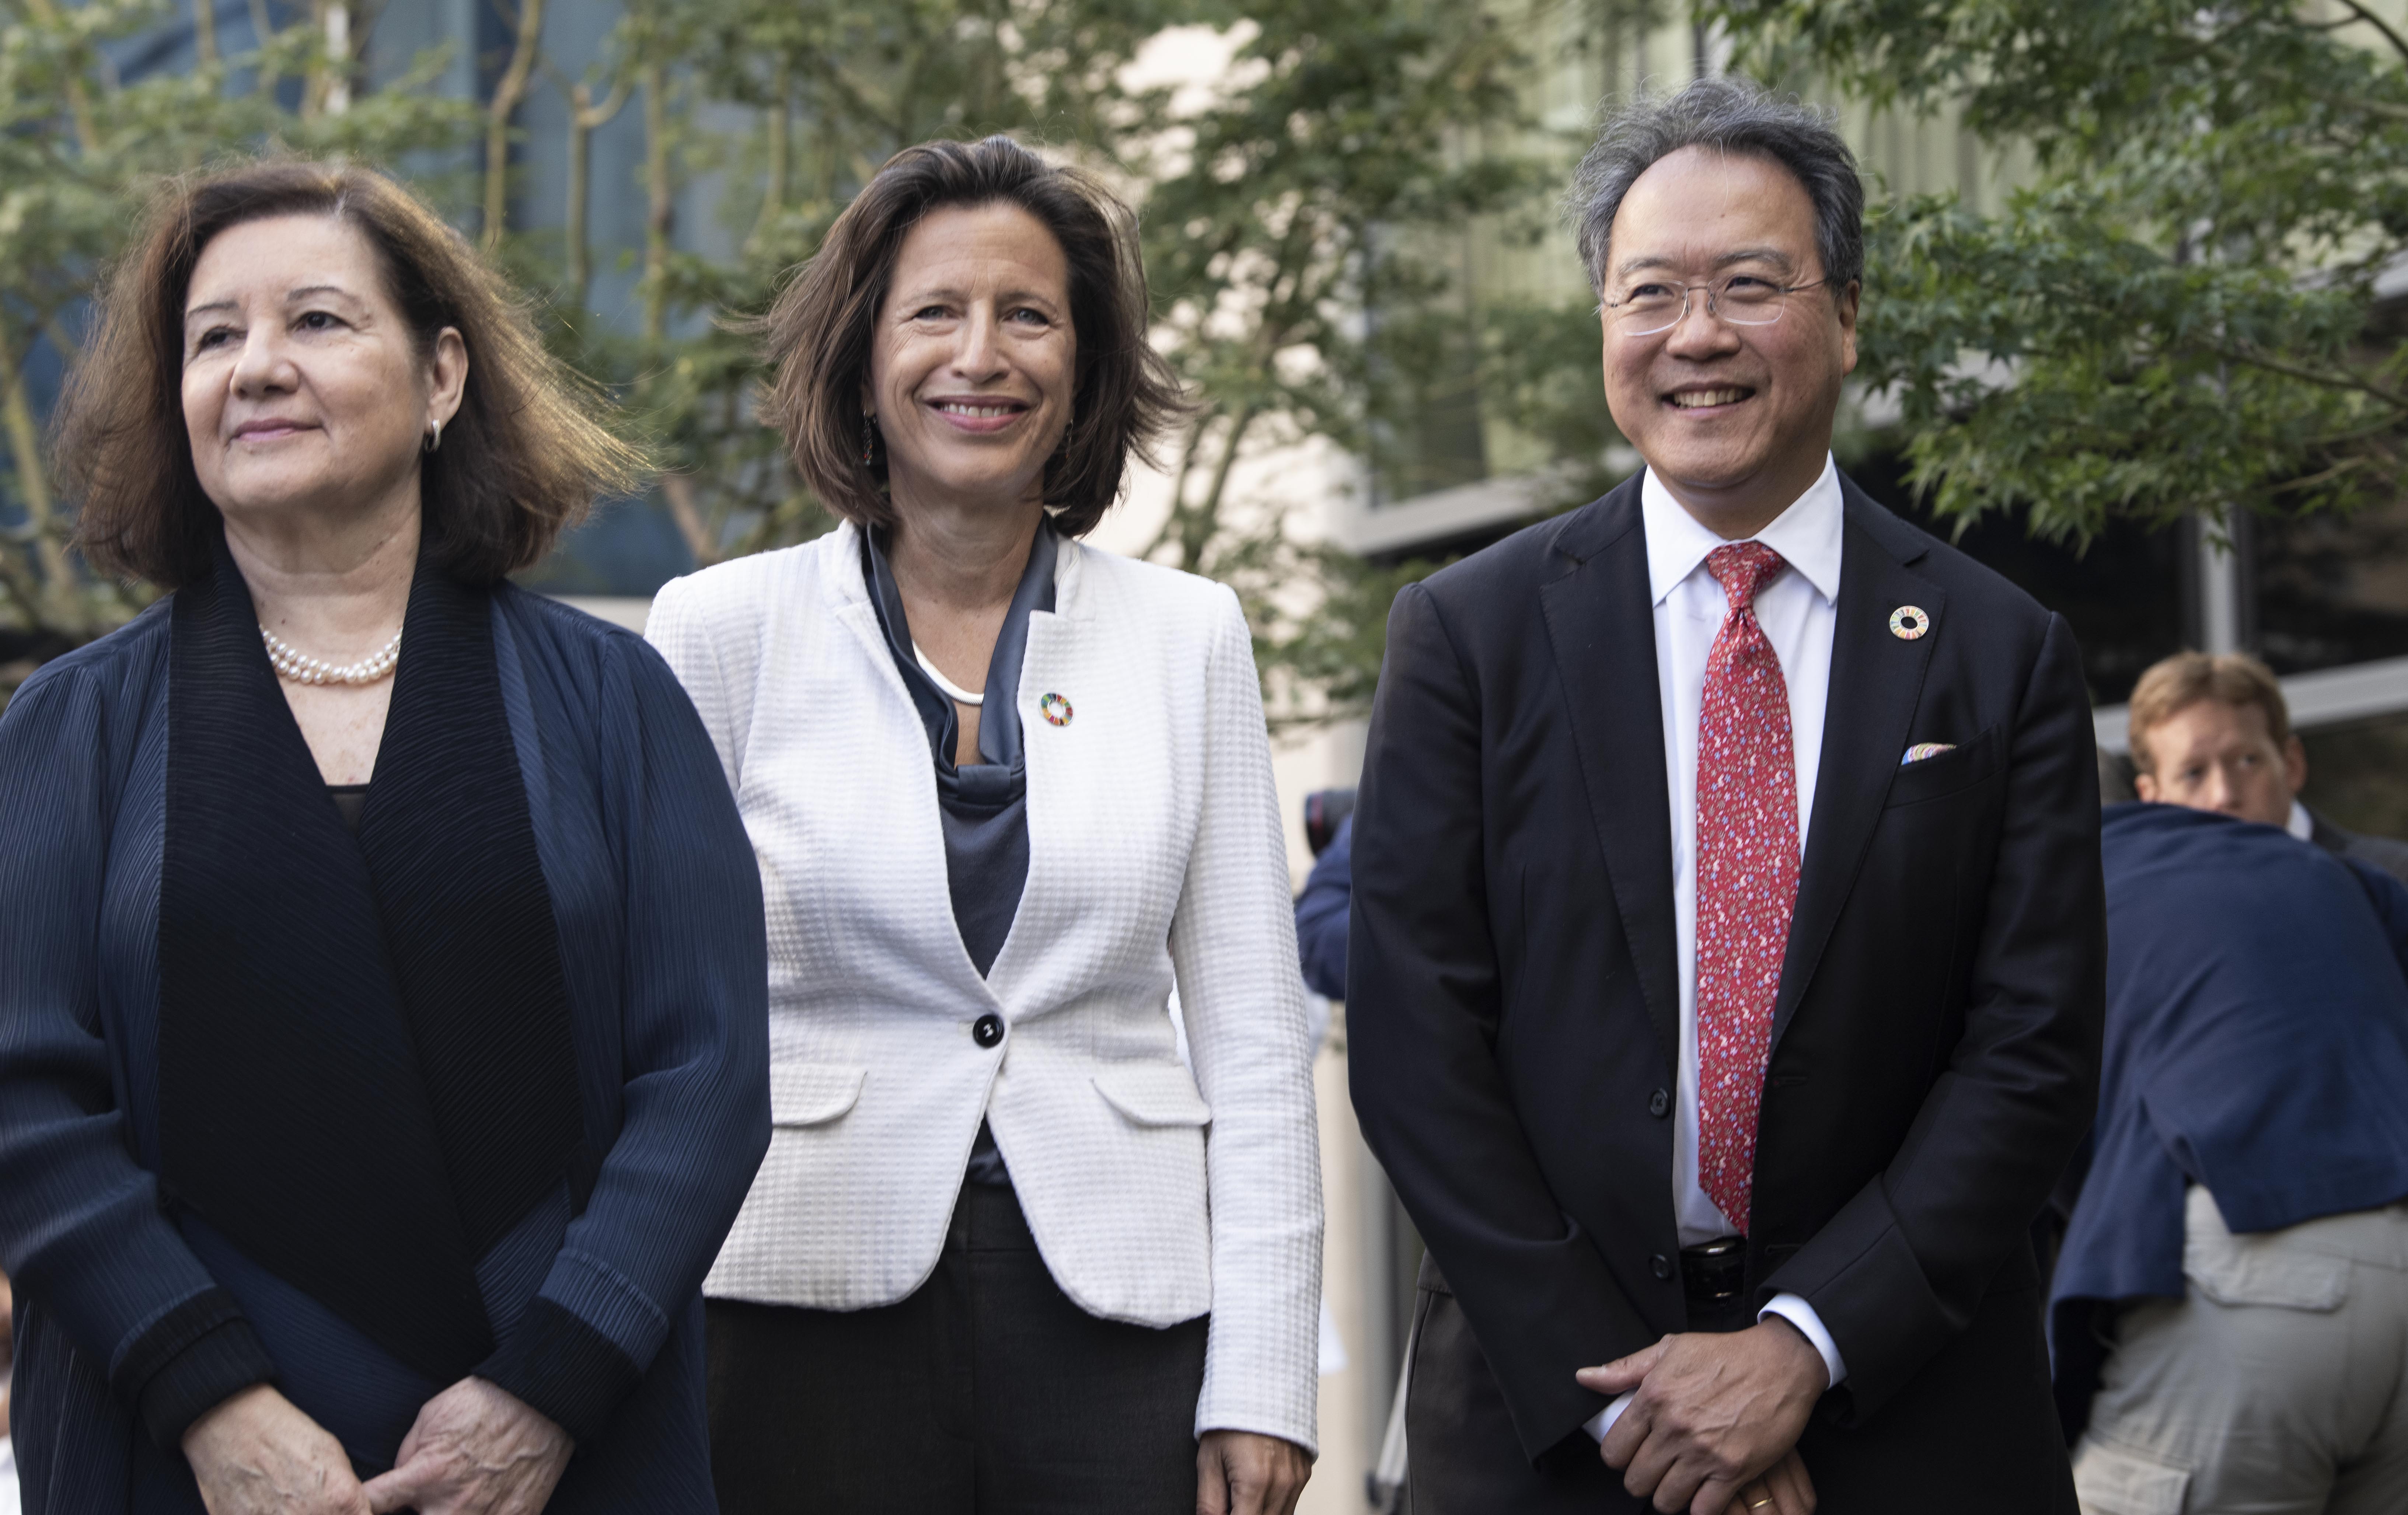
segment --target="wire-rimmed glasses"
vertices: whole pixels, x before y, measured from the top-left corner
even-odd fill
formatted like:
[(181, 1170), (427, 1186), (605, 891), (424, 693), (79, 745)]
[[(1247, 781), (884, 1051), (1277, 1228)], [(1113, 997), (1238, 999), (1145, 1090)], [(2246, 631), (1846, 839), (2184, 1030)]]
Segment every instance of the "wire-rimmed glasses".
[(1825, 284), (1824, 278), (1785, 287), (1759, 275), (1736, 274), (1716, 281), (1696, 284), (1677, 284), (1659, 280), (1638, 283), (1621, 299), (1603, 303), (1623, 336), (1637, 337), (1659, 335), (1679, 325), (1690, 309), (1690, 291), (1707, 290), (1707, 313), (1736, 326), (1765, 326), (1780, 322), (1789, 295)]

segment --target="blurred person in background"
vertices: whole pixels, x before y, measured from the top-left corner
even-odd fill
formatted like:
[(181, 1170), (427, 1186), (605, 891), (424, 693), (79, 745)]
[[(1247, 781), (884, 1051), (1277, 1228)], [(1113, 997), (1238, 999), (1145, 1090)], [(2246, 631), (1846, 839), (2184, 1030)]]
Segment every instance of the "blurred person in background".
[(2347, 831), (2315, 812), (2299, 798), (2309, 773), (2305, 746), (2292, 730), (2278, 680), (2265, 664), (2246, 655), (2184, 652), (2146, 669), (2129, 701), (2129, 735), (2137, 798), (2204, 809), (2279, 827), (2338, 856), (2361, 860), (2408, 884), (2408, 843)]
[(2408, 890), (2355, 849), (2320, 849), (2294, 797), (2304, 763), (2274, 677), (2254, 659), (2185, 653), (2147, 671), (2129, 706), (2137, 787), (2144, 801), (2108, 810), (2102, 838), (2109, 928), (2107, 1045), (2098, 1123), (2051, 1290), (2055, 1371), (2082, 1508), (2091, 1514), (2368, 1515), (2408, 1508)]
[(508, 582), (640, 462), (542, 346), (517, 296), (452, 228), (393, 180), (357, 166), (277, 159), (170, 182), (99, 299), (99, 324), (63, 401), (59, 451), (93, 564), (169, 592), (128, 627), (43, 665), (0, 716), (0, 1251), (18, 1295), (12, 1441), (36, 1515), (334, 1515), (710, 1510), (699, 1284), (768, 1139), (759, 879), (708, 738), (670, 672), (639, 638)]
[[(922, 1515), (1286, 1515), (1307, 1479), (1314, 1441), (1321, 1210), (1309, 1036), (1294, 953), (1285, 850), (1248, 625), (1228, 588), (1082, 544), (1119, 494), (1127, 462), (1181, 406), (1174, 379), (1146, 343), (1147, 300), (1131, 213), (1095, 182), (1000, 137), (907, 149), (868, 181), (762, 324), (776, 371), (770, 408), (801, 475), (845, 523), (811, 544), (717, 565), (663, 589), (648, 628), (703, 710), (767, 885), (773, 1146), (708, 1284), (712, 1451), (723, 1508), (741, 1515), (831, 1510)], [(1193, 1066), (1182, 1065), (1168, 1002), (1176, 986)]]
[(1347, 924), (1351, 907), (1352, 882), (1351, 862), (1354, 789), (1315, 791), (1306, 800), (1307, 840), (1316, 858), (1294, 908), (1300, 965), (1307, 988), (1328, 1001), (1345, 1000)]
[(2040, 1287), (2027, 1233), (2095, 1110), (2102, 955), (2095, 746), (2077, 646), (2062, 618), (1856, 491), (1831, 460), (1832, 422), (1856, 355), (1863, 193), (1852, 154), (1825, 114), (1725, 76), (1614, 111), (1573, 187), (1580, 250), (1598, 295), (1607, 406), (1647, 467), (1604, 497), (1443, 569), (1396, 598), (1354, 819), (1348, 1015), (1352, 1086), (1364, 1134), (1426, 1243), (1407, 1416), (1415, 1515), (1547, 1511), (1879, 1515), (1928, 1508), (2024, 1515), (2071, 1508), (2071, 1481), (2044, 1371)]

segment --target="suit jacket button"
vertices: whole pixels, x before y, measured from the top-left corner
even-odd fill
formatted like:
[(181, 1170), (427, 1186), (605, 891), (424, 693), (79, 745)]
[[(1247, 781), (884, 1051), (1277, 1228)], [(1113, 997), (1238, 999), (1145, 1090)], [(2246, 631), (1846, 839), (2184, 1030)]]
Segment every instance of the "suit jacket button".
[(994, 1048), (1003, 1039), (1005, 1026), (998, 1016), (989, 1013), (979, 1018), (972, 1026), (972, 1035), (975, 1041), (981, 1048)]
[(1671, 1262), (1664, 1254), (1656, 1254), (1650, 1257), (1650, 1267), (1655, 1276), (1660, 1280), (1669, 1280), (1673, 1275), (1674, 1270)]
[(1661, 1119), (1669, 1113), (1670, 1107), (1670, 1097), (1667, 1090), (1657, 1089), (1651, 1093), (1648, 1105), (1648, 1109), (1651, 1116)]

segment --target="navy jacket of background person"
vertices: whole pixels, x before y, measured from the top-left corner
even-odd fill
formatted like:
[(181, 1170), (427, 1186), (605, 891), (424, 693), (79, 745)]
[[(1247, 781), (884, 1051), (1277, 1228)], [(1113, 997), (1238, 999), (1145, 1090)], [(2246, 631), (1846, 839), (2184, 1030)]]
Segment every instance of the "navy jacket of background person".
[(1351, 900), (1351, 860), (1353, 820), (1351, 813), (1340, 821), (1333, 836), (1315, 861), (1294, 908), (1300, 962), (1306, 986), (1326, 998), (1342, 1001), (1346, 996), (1346, 946)]
[(2100, 1305), (2148, 1297), (2184, 1298), (2185, 1203), (2190, 1184), (2206, 1186), (2232, 1233), (2261, 1233), (2408, 1198), (2408, 889), (2373, 865), (2301, 844), (2281, 829), (2178, 807), (2132, 803), (2108, 809), (2101, 839), (2108, 904), (2108, 1008), (2103, 1078), (2092, 1160), (2057, 1265), (2051, 1311), (2061, 1406), (2073, 1433), (2083, 1424), (2105, 1352), (2093, 1327)]
[[(1825, 1509), (2042, 1511), (2071, 1492), (2044, 1364), (2039, 1278), (2026, 1235), (2095, 1108), (2104, 956), (2094, 738), (2076, 645), (2066, 623), (1989, 570), (1901, 522), (1845, 479), (1842, 554), (1824, 743), (1762, 1100), (1744, 1289), (1756, 1306), (1786, 1290), (1811, 1302), (1841, 1350), (1847, 1378), (1819, 1404), (1799, 1445)], [(1582, 1425), (1607, 1404), (1572, 1376), (1687, 1327), (1671, 1181), (1678, 1002), (1669, 793), (1639, 477), (1589, 506), (1526, 530), (1402, 592), (1393, 608), (1355, 818), (1349, 1013), (1352, 1091), (1364, 1130), (1477, 1337), (1527, 1457), (1598, 1456)], [(1928, 636), (1893, 635), (1899, 606), (1928, 611)], [(1901, 767), (1909, 748), (1929, 741), (1956, 750)]]
[[(365, 1472), (389, 1466), (421, 1404), (447, 1387), (250, 1255), (163, 1191), (160, 953), (168, 786), (171, 643), (184, 633), (171, 596), (118, 633), (48, 664), (22, 686), (0, 722), (0, 1254), (16, 1285), (15, 1441), (28, 1515), (199, 1515), (202, 1504), (161, 1406), (183, 1422), (265, 1353), (280, 1391), (337, 1436)], [(506, 584), (466, 601), (487, 616), (508, 735), (558, 937), (582, 1159), (480, 1260), (471, 1284), (521, 1392), (580, 1438), (548, 1511), (712, 1510), (703, 1394), (701, 1282), (768, 1143), (765, 938), (757, 869), (711, 746), (681, 687), (638, 637)], [(255, 1175), (302, 1232), (333, 1188), (299, 1151), (287, 1170)], [(307, 765), (294, 730), (281, 755)], [(278, 701), (265, 667), (258, 700)]]

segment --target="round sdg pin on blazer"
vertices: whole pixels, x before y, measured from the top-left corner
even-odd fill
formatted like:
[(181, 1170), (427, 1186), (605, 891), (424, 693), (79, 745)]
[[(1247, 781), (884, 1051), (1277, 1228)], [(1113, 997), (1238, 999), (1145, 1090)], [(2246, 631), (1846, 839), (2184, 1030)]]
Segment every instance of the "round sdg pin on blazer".
[(1932, 626), (1932, 620), (1928, 613), (1919, 607), (1908, 605), (1899, 607), (1891, 613), (1888, 622), (1889, 631), (1899, 639), (1912, 641), (1923, 637)]
[(1047, 722), (1057, 727), (1068, 724), (1072, 718), (1073, 711), (1070, 703), (1059, 693), (1048, 693), (1041, 696), (1039, 703), (1039, 713)]

